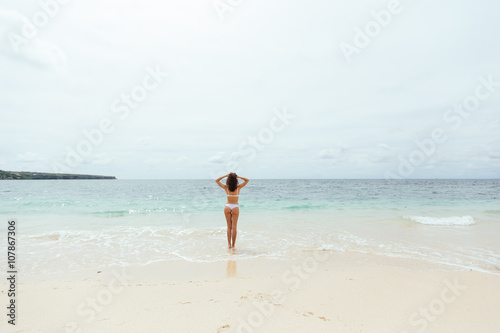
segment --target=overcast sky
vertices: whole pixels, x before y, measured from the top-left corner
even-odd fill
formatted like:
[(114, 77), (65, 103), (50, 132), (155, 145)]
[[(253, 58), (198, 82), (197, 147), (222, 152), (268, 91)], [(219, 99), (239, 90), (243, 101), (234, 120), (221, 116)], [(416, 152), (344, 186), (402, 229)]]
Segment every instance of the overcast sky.
[(0, 0), (0, 169), (113, 175), (123, 179), (152, 178), (211, 178), (234, 170), (250, 178), (500, 178), (500, 164), (500, 2), (494, 1), (418, 0), (386, 1), (320, 0), (312, 2), (293, 0), (167, 0), (69, 0), (15, 1)]

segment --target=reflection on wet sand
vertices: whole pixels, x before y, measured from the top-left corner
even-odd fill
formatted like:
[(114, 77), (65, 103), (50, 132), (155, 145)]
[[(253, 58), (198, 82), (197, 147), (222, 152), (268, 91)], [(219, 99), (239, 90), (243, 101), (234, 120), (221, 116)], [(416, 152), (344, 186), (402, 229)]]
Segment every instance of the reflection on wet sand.
[(236, 261), (230, 260), (227, 263), (227, 277), (233, 277), (236, 275), (237, 271), (237, 265)]

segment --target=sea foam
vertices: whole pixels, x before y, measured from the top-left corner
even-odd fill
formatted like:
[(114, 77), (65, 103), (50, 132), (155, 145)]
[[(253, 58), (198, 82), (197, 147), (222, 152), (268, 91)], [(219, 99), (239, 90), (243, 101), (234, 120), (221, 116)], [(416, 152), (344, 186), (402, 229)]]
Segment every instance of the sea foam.
[(411, 220), (423, 224), (430, 225), (434, 225), (452, 226), (454, 225), (461, 226), (472, 225), (476, 223), (472, 216), (456, 216), (444, 217), (438, 218), (440, 217), (416, 216), (410, 216), (404, 215), (403, 219)]

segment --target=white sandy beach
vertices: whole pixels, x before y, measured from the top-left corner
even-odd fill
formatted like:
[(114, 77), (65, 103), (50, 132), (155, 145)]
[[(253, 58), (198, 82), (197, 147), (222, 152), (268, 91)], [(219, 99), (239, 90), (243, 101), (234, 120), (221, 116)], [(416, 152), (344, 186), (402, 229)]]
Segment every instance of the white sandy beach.
[[(496, 275), (431, 264), (419, 261), (371, 255), (321, 251), (308, 253), (289, 262), (259, 259), (208, 263), (168, 262), (132, 267), (99, 269), (77, 277), (24, 280), (20, 273), (17, 326), (13, 327), (4, 319), (1, 324), (1, 332), (399, 332), (497, 332), (500, 328), (500, 275)], [(2, 283), (2, 304), (7, 302), (6, 283)]]

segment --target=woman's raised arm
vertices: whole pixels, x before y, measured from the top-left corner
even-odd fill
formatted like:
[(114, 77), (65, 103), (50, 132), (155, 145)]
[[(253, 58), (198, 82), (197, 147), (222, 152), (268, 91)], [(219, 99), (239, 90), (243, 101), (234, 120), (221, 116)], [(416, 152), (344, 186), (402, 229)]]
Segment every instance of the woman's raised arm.
[(226, 188), (224, 187), (226, 186), (219, 181), (226, 177), (230, 175), (228, 174), (225, 175), (220, 177), (215, 180), (215, 182), (222, 188)]
[(243, 180), (244, 182), (244, 183), (239, 185), (238, 187), (241, 188), (247, 185), (249, 181), (249, 179), (244, 177), (238, 176), (236, 177), (239, 178)]

